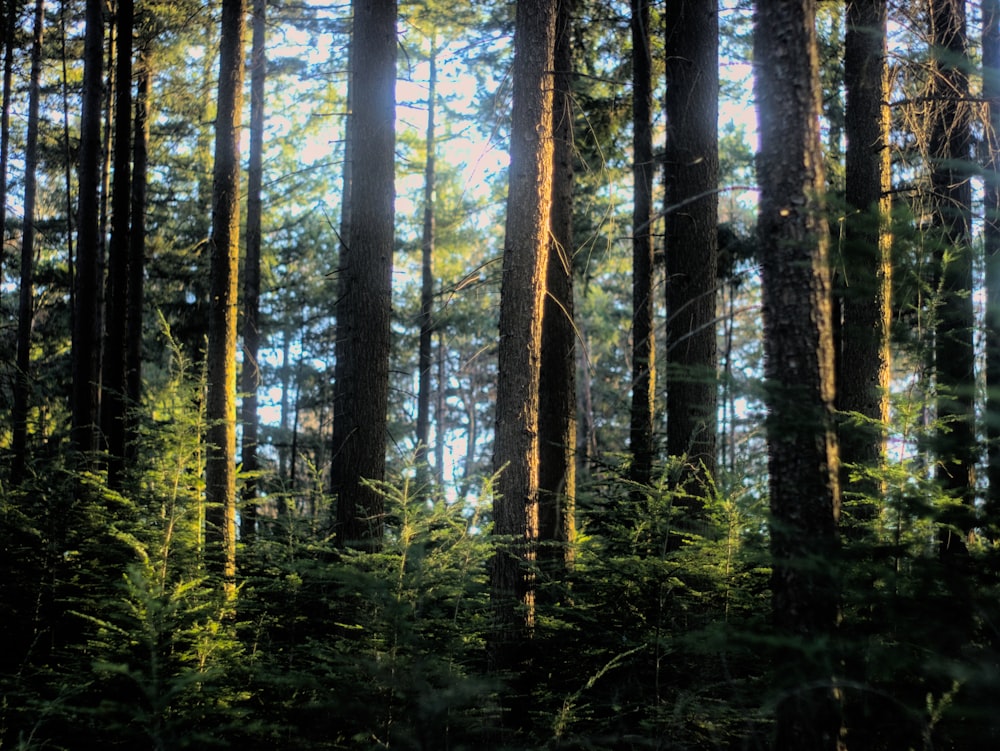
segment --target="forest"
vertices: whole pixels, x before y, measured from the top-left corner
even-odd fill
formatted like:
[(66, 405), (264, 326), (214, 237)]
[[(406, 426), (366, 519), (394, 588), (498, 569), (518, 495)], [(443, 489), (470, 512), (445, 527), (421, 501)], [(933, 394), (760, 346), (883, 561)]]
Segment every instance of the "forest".
[(1000, 0), (217, 0), (0, 0), (0, 609), (0, 749), (227, 749), (975, 751), (1000, 747)]

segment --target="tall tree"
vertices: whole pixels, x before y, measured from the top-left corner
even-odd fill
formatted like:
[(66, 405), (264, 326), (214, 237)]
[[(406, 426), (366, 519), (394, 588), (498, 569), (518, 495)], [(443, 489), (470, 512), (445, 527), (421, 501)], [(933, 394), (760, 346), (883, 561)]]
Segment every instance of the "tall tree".
[(558, 0), (554, 48), (553, 123), (553, 165), (551, 223), (551, 238), (546, 275), (546, 292), (543, 311), (539, 395), (539, 537), (543, 544), (538, 555), (556, 564), (551, 574), (556, 579), (563, 564), (572, 558), (572, 544), (575, 534), (576, 463), (576, 336), (573, 289), (574, 260), (573, 227), (574, 156), (573, 59), (572, 49), (575, 0)]
[(632, 317), (632, 391), (630, 433), (630, 448), (632, 456), (631, 480), (644, 486), (650, 480), (654, 449), (655, 356), (653, 280), (652, 185), (655, 170), (652, 143), (652, 90), (650, 40), (650, 8), (648, 0), (631, 0), (631, 17), (633, 101), (633, 221), (632, 258), (633, 262)]
[(210, 241), (211, 261), (209, 333), (206, 357), (207, 377), (206, 418), (208, 422), (206, 464), (206, 557), (213, 562), (212, 572), (222, 583), (227, 598), (235, 597), (236, 549), (235, 425), (236, 419), (236, 324), (240, 215), (240, 130), (243, 95), (245, 0), (222, 0), (218, 100), (216, 124), (212, 227)]
[(974, 429), (975, 363), (973, 302), (972, 298), (973, 264), (971, 241), (971, 111), (969, 106), (968, 51), (965, 3), (961, 0), (930, 0), (932, 80), (928, 152), (931, 170), (933, 225), (939, 234), (938, 275), (935, 286), (939, 290), (934, 333), (934, 349), (939, 429), (935, 438), (938, 477), (946, 491), (962, 502), (943, 513), (940, 546), (942, 557), (949, 559), (966, 553), (966, 538), (973, 526), (972, 509), (975, 487), (975, 467), (978, 452)]
[(133, 144), (133, 169), (131, 187), (131, 227), (129, 241), (127, 320), (125, 364), (126, 376), (126, 403), (133, 408), (126, 416), (126, 456), (134, 460), (137, 447), (138, 429), (135, 408), (139, 405), (142, 393), (143, 306), (144, 302), (148, 158), (150, 135), (149, 108), (152, 86), (152, 56), (150, 39), (146, 39), (138, 52), (136, 64), (137, 71)]
[(835, 687), (829, 684), (833, 668), (822, 659), (829, 651), (815, 648), (831, 639), (837, 622), (838, 596), (834, 574), (839, 506), (837, 445), (833, 428), (834, 362), (827, 226), (823, 215), (822, 195), (825, 182), (819, 132), (820, 103), (815, 23), (816, 0), (759, 0), (755, 14), (754, 51), (760, 142), (757, 171), (760, 190), (759, 228), (767, 387), (771, 549), (773, 558), (772, 599), (774, 624), (782, 640), (778, 671), (791, 685), (784, 686), (776, 711), (774, 749), (840, 749), (841, 721)]
[(2, 89), (2, 104), (0, 104), (0, 284), (2, 286), (4, 254), (3, 248), (6, 238), (6, 208), (8, 185), (8, 171), (10, 132), (10, 119), (12, 100), (12, 83), (14, 63), (15, 37), (17, 26), (17, 10), (20, 3), (16, 0), (7, 0), (0, 9), (3, 13), (4, 45)]
[(261, 381), (259, 362), (260, 336), (260, 304), (262, 225), (262, 191), (265, 87), (266, 81), (266, 0), (253, 0), (252, 23), (250, 145), (248, 172), (245, 273), (243, 303), (243, 364), (241, 374), (242, 412), (242, 438), (241, 457), (244, 472), (248, 474), (243, 487), (241, 518), (241, 538), (251, 540), (256, 532), (258, 483), (256, 473), (259, 467), (257, 449), (259, 428), (258, 393)]
[(429, 447), (431, 402), (431, 370), (433, 363), (432, 340), (434, 328), (433, 311), (434, 292), (433, 259), (435, 245), (436, 223), (435, 211), (436, 147), (435, 121), (436, 109), (437, 66), (438, 53), (436, 36), (432, 36), (428, 62), (429, 68), (427, 103), (428, 108), (425, 138), (426, 159), (424, 173), (423, 219), (421, 241), (421, 284), (418, 359), (418, 395), (416, 440), (417, 444), (416, 459), (418, 472), (428, 471), (427, 456)]
[(27, 447), (27, 423), (31, 382), (30, 370), (31, 358), (31, 338), (34, 314), (34, 291), (33, 270), (35, 253), (39, 115), (44, 24), (44, 0), (36, 0), (29, 86), (29, 106), (25, 149), (24, 212), (20, 266), (20, 278), (15, 388), (14, 393), (12, 447), (13, 451), (12, 480), (19, 483), (25, 470)]
[(983, 93), (987, 108), (987, 122), (985, 130), (987, 157), (984, 191), (985, 218), (984, 227), (986, 303), (986, 372), (987, 394), (985, 421), (988, 455), (988, 485), (986, 509), (986, 521), (994, 538), (1000, 535), (1000, 0), (985, 0), (982, 4)]
[[(891, 243), (888, 227), (890, 194), (888, 79), (886, 56), (887, 9), (885, 0), (851, 0), (847, 1), (844, 70), (846, 94), (846, 199), (848, 210), (841, 253), (843, 262), (838, 263), (837, 295), (841, 314), (840, 338), (837, 355), (837, 408), (841, 416), (838, 434), (844, 480), (853, 465), (877, 468), (885, 457), (886, 427), (889, 418)], [(879, 486), (865, 483), (857, 487), (868, 497), (858, 499), (850, 516), (860, 523), (871, 519), (877, 508), (868, 500), (878, 494)]]
[(103, 81), (104, 3), (100, 0), (86, 0), (83, 92), (81, 104), (81, 127), (78, 160), (79, 167), (78, 232), (72, 347), (72, 393), (71, 397), (72, 427), (71, 436), (73, 447), (85, 455), (96, 448), (96, 428), (98, 416), (98, 384), (101, 323), (100, 307), (102, 226), (101, 221), (101, 130)]
[[(396, 40), (397, 7), (395, 0), (375, 0), (355, 3), (349, 88), (352, 110), (348, 122), (348, 158), (354, 162), (350, 183), (349, 225), (339, 264), (339, 292), (336, 306), (337, 322), (335, 409), (331, 479), (337, 498), (337, 533), (340, 544), (381, 545), (383, 520), (383, 497), (364, 481), (383, 479), (385, 468), (390, 338), (391, 284), (394, 237), (394, 184)], [(365, 169), (355, 169), (361, 159)]]
[(667, 449), (669, 456), (686, 457), (689, 492), (701, 494), (700, 484), (716, 470), (717, 386), (716, 304), (717, 290), (719, 156), (718, 151), (718, 13), (716, 0), (685, 0), (665, 4), (665, 32), (666, 85), (665, 102), (667, 128), (664, 157), (666, 190), (665, 233), (667, 332), (665, 357), (667, 382)]
[(125, 353), (126, 349), (130, 247), (131, 172), (132, 98), (132, 63), (134, 12), (133, 0), (117, 0), (117, 45), (115, 81), (114, 131), (111, 238), (108, 253), (107, 291), (105, 297), (105, 325), (102, 369), (101, 424), (107, 445), (109, 486), (119, 489), (125, 464), (126, 420), (126, 396)]
[[(496, 670), (527, 673), (527, 643), (534, 625), (534, 576), (532, 571), (539, 525), (538, 493), (539, 471), (538, 417), (543, 310), (551, 226), (553, 150), (553, 84), (552, 80), (557, 0), (523, 1), (516, 4), (510, 161), (500, 306), (495, 436), (493, 465), (498, 477), (494, 507), (494, 534), (501, 539), (490, 568), (493, 620), (490, 648), (491, 663)], [(513, 683), (509, 718), (512, 729), (524, 727), (529, 718), (522, 703), (528, 688), (517, 682)]]

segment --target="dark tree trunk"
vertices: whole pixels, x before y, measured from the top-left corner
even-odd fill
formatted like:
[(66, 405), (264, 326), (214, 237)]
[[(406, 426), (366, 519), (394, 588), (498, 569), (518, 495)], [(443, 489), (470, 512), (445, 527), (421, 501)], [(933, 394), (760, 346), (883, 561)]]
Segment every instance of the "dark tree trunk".
[(758, 173), (760, 189), (759, 225), (767, 386), (771, 548), (773, 559), (772, 588), (773, 620), (781, 642), (775, 668), (782, 693), (776, 711), (774, 748), (783, 751), (841, 749), (840, 707), (832, 677), (836, 668), (824, 646), (834, 635), (838, 612), (838, 593), (834, 573), (838, 544), (837, 524), (839, 504), (837, 447), (833, 427), (834, 361), (828, 252), (829, 238), (821, 201), (825, 183), (819, 133), (819, 91), (815, 22), (816, 0), (759, 0), (755, 20), (756, 95), (760, 130)]
[(131, 228), (129, 248), (129, 265), (126, 344), (126, 394), (129, 411), (126, 415), (126, 457), (133, 461), (137, 455), (138, 429), (136, 411), (142, 396), (142, 360), (144, 291), (147, 175), (150, 126), (148, 119), (152, 77), (151, 55), (148, 49), (142, 49), (137, 60), (137, 79), (133, 141), (133, 169), (131, 189)]
[(686, 458), (682, 480), (689, 494), (705, 494), (704, 481), (716, 472), (717, 385), (717, 347), (716, 338), (718, 218), (718, 17), (716, 0), (685, 0), (665, 4), (666, 47), (666, 103), (667, 131), (664, 154), (666, 191), (665, 232), (667, 330), (665, 360), (667, 387), (667, 455)]
[(86, 455), (92, 453), (96, 447), (100, 337), (101, 239), (101, 171), (102, 157), (101, 136), (104, 36), (103, 1), (87, 0), (80, 144), (78, 160), (79, 172), (78, 235), (72, 351), (72, 442), (74, 449)]
[(118, 45), (116, 60), (113, 173), (112, 194), (112, 227), (108, 255), (108, 269), (105, 305), (105, 324), (102, 373), (101, 424), (107, 445), (109, 487), (120, 490), (125, 463), (126, 426), (125, 421), (126, 409), (125, 352), (126, 348), (130, 246), (132, 96), (132, 60), (134, 9), (132, 0), (118, 0), (116, 21)]
[(228, 600), (235, 596), (236, 555), (235, 514), (236, 333), (240, 214), (240, 163), (239, 140), (243, 95), (245, 0), (223, 0), (221, 26), (218, 99), (213, 186), (209, 335), (208, 339), (206, 416), (208, 421), (206, 467), (206, 559), (210, 561), (210, 571), (221, 583)]
[(1000, 0), (984, 0), (982, 5), (983, 25), (982, 39), (984, 72), (983, 95), (987, 105), (987, 122), (985, 133), (987, 151), (986, 178), (984, 182), (984, 203), (985, 207), (984, 240), (986, 287), (986, 371), (987, 393), (985, 429), (988, 449), (988, 489), (984, 514), (991, 539), (1000, 539)]
[(974, 321), (972, 293), (971, 200), (971, 111), (968, 104), (969, 86), (967, 69), (963, 63), (968, 57), (964, 0), (932, 0), (930, 10), (933, 74), (929, 153), (934, 210), (932, 219), (939, 234), (940, 248), (937, 254), (939, 274), (935, 288), (940, 290), (934, 336), (935, 371), (938, 385), (937, 417), (941, 425), (934, 439), (939, 479), (946, 491), (962, 503), (943, 512), (940, 551), (945, 560), (966, 555), (966, 540), (973, 527), (973, 507), (977, 450), (974, 428)]
[(509, 184), (501, 287), (495, 436), (493, 466), (498, 475), (493, 528), (499, 544), (491, 565), (492, 626), (489, 651), (492, 667), (500, 673), (511, 671), (519, 678), (511, 683), (506, 724), (512, 731), (530, 725), (526, 708), (530, 637), (534, 624), (534, 575), (532, 569), (538, 535), (538, 500), (539, 464), (538, 419), (543, 308), (551, 226), (553, 150), (553, 65), (557, 0), (516, 3)]
[(391, 284), (394, 237), (394, 186), (396, 35), (397, 6), (394, 0), (373, 0), (355, 3), (350, 80), (352, 112), (348, 124), (349, 160), (363, 160), (364, 169), (352, 169), (349, 231), (344, 237), (347, 248), (339, 267), (340, 285), (336, 309), (337, 325), (334, 440), (331, 479), (337, 498), (337, 537), (339, 544), (379, 548), (383, 533), (384, 498), (364, 480), (382, 481), (385, 469), (390, 338)]
[(4, 51), (2, 97), (2, 109), (0, 109), (0, 287), (2, 287), (6, 235), (6, 206), (8, 186), (8, 172), (12, 87), (17, 11), (19, 4), (17, 0), (6, 0), (2, 7), (4, 14), (3, 20), (4, 28)]
[(12, 450), (13, 448), (12, 479), (16, 485), (23, 479), (27, 458), (27, 427), (31, 379), (30, 368), (31, 336), (33, 325), (33, 276), (38, 157), (38, 139), (43, 36), (44, 30), (44, 0), (36, 0), (29, 86), (29, 106), (25, 149), (24, 200), (24, 217), (20, 266), (20, 277), (15, 388), (14, 393)]
[(563, 568), (571, 559), (575, 529), (576, 459), (576, 359), (573, 284), (573, 256), (574, 122), (572, 96), (573, 74), (572, 38), (575, 0), (558, 0), (554, 57), (553, 118), (553, 154), (554, 164), (552, 184), (551, 238), (546, 276), (547, 291), (544, 302), (539, 390), (539, 506), (539, 557), (548, 564), (547, 576), (559, 582)]
[[(888, 231), (889, 198), (888, 87), (886, 60), (886, 0), (848, 0), (845, 44), (846, 130), (846, 200), (849, 206), (838, 272), (837, 293), (842, 317), (837, 366), (837, 409), (841, 413), (838, 433), (842, 466), (841, 481), (845, 488), (848, 472), (857, 467), (876, 469), (884, 462), (886, 431), (889, 415), (889, 354), (891, 243)], [(852, 488), (858, 497), (844, 500), (848, 511), (846, 529), (857, 530), (876, 515), (878, 506), (873, 501), (882, 493), (881, 483), (865, 481)]]
[(243, 362), (241, 374), (242, 412), (242, 439), (241, 456), (243, 471), (247, 474), (242, 491), (241, 522), (241, 538), (248, 543), (256, 533), (258, 486), (257, 472), (259, 467), (257, 449), (259, 428), (258, 395), (261, 380), (259, 367), (260, 331), (260, 307), (262, 224), (262, 192), (265, 86), (266, 80), (266, 0), (253, 0), (252, 25), (250, 140), (248, 175), (245, 274), (243, 304)]
[(425, 484), (429, 468), (427, 457), (429, 446), (430, 424), (431, 371), (433, 363), (432, 340), (434, 327), (433, 312), (434, 283), (433, 276), (433, 258), (435, 242), (435, 208), (434, 201), (436, 156), (435, 116), (436, 110), (437, 54), (436, 38), (432, 42), (429, 58), (428, 115), (425, 142), (426, 158), (424, 176), (424, 203), (421, 245), (421, 297), (418, 360), (418, 394), (416, 439), (417, 445), (415, 459), (421, 485)]
[(651, 225), (652, 213), (652, 187), (655, 168), (652, 145), (652, 91), (649, 25), (650, 11), (648, 0), (631, 0), (631, 19), (633, 92), (633, 230), (632, 249), (633, 271), (632, 300), (632, 392), (630, 428), (631, 480), (641, 486), (650, 482), (654, 452), (655, 357), (653, 278), (654, 245)]

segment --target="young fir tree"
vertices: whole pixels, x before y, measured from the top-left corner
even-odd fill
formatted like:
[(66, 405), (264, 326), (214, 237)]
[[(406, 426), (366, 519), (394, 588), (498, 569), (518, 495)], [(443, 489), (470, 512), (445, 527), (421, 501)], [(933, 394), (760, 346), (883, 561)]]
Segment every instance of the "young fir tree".
[(982, 5), (983, 92), (987, 107), (987, 121), (985, 131), (987, 153), (986, 172), (984, 183), (984, 236), (986, 303), (986, 373), (987, 395), (985, 418), (988, 458), (988, 480), (987, 501), (985, 509), (987, 523), (994, 538), (1000, 533), (1000, 0), (985, 0)]
[(839, 487), (837, 446), (833, 428), (834, 368), (828, 248), (829, 236), (823, 211), (824, 174), (818, 122), (820, 108), (814, 0), (761, 0), (757, 6), (754, 31), (754, 51), (757, 73), (755, 90), (760, 127), (758, 232), (760, 247), (767, 385), (771, 552), (773, 557), (772, 590), (773, 619), (779, 640), (778, 659), (783, 692), (776, 709), (774, 748), (787, 751), (840, 749), (841, 722), (828, 645), (837, 624), (838, 596), (835, 573), (838, 542)]

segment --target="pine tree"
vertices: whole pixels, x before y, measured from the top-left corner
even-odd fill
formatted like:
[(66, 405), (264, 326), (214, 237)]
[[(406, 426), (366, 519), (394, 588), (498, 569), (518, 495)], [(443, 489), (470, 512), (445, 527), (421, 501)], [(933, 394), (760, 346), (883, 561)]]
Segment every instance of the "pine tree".
[(235, 422), (236, 418), (236, 324), (240, 215), (240, 161), (239, 136), (243, 95), (245, 0), (224, 0), (222, 10), (219, 73), (219, 89), (216, 130), (211, 247), (211, 291), (208, 348), (206, 355), (207, 378), (206, 417), (208, 421), (205, 481), (207, 558), (212, 561), (211, 571), (221, 584), (228, 600), (235, 596), (236, 550)]
[(840, 749), (841, 724), (835, 687), (829, 684), (832, 668), (823, 661), (837, 622), (838, 596), (834, 574), (839, 506), (837, 445), (833, 428), (834, 370), (827, 227), (823, 212), (824, 178), (818, 119), (820, 110), (814, 0), (760, 0), (755, 17), (754, 52), (758, 70), (755, 90), (760, 128), (758, 233), (760, 244), (767, 388), (771, 550), (773, 558), (772, 589), (773, 620), (782, 642), (777, 670), (786, 684), (776, 710), (774, 749)]

